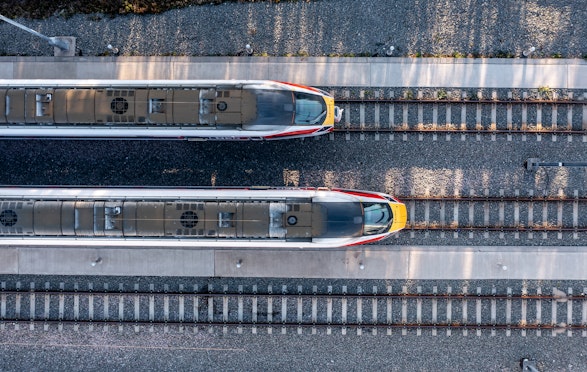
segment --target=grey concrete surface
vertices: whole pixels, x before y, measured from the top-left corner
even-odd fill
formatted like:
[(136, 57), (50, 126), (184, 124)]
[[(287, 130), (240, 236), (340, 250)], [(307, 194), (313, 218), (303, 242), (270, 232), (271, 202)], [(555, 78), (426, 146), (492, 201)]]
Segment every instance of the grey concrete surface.
[(448, 280), (518, 279), (529, 280), (587, 280), (587, 252), (584, 247), (563, 247), (535, 248), (524, 246), (491, 247), (487, 246), (369, 246), (360, 248), (316, 251), (266, 250), (223, 250), (160, 248), (156, 249), (81, 247), (67, 247), (12, 248), (0, 245), (0, 274), (47, 275), (144, 276), (191, 277), (307, 278), (349, 279)]
[[(162, 249), (133, 249), (113, 248), (109, 249), (95, 248), (17, 248), (19, 274), (52, 275), (135, 275), (150, 276), (167, 275), (190, 276), (215, 276), (213, 262), (215, 253), (211, 250), (184, 250)], [(6, 273), (15, 265), (7, 266), (2, 261), (0, 268), (1, 273)], [(1, 253), (5, 248), (0, 248)], [(11, 262), (7, 261), (7, 265)]]
[(543, 86), (552, 89), (587, 89), (587, 62), (579, 59), (466, 59), (432, 58), (423, 59), (411, 58), (385, 58), (271, 57), (89, 57), (54, 58), (48, 57), (0, 57), (0, 78), (5, 79), (264, 79), (296, 82), (304, 85), (359, 87), (431, 87), (460, 88), (464, 87), (487, 88), (536, 89)]

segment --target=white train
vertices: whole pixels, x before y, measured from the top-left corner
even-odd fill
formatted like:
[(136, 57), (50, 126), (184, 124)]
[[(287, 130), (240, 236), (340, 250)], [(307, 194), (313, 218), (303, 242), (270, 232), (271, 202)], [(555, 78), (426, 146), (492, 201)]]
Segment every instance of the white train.
[(197, 140), (205, 139), (220, 140), (269, 140), (315, 136), (331, 132), (342, 114), (342, 110), (335, 106), (333, 97), (325, 91), (296, 84), (272, 81), (236, 80), (211, 80), (207, 81), (183, 80), (0, 80), (0, 138), (64, 138), (87, 139), (174, 139)]
[(306, 188), (151, 188), (32, 187), (0, 187), (0, 245), (21, 246), (77, 246), (192, 247), (321, 248), (344, 247), (373, 242), (386, 238), (405, 227), (407, 218), (406, 206), (392, 197), (383, 193), (340, 189)]

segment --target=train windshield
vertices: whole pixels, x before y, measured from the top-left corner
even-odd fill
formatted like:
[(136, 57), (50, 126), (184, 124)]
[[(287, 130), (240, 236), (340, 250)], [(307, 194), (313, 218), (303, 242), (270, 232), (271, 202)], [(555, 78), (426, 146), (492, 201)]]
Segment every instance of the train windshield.
[(364, 225), (364, 235), (374, 235), (387, 232), (390, 228), (393, 218), (390, 206), (386, 203), (363, 203), (365, 224)]
[(320, 124), (325, 120), (327, 112), (326, 104), (324, 100), (321, 96), (299, 92), (295, 92), (295, 125), (309, 125)]

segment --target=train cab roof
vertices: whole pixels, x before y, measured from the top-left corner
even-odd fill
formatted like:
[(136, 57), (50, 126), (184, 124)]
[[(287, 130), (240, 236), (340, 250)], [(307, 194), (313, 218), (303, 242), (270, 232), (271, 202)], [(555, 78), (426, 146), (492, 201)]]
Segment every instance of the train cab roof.
[(388, 203), (375, 203), (347, 202), (343, 203), (337, 202), (316, 202), (315, 207), (317, 216), (322, 224), (322, 229), (313, 237), (320, 238), (347, 237), (347, 238), (381, 234), (389, 231), (391, 226), (394, 221), (394, 214)]
[(251, 120), (245, 123), (246, 129), (267, 129), (271, 126), (278, 126), (290, 125), (293, 123), (295, 114), (293, 93), (290, 91), (278, 91), (274, 90), (254, 89), (253, 94), (256, 100), (256, 116)]
[(362, 235), (363, 229), (363, 212), (361, 203), (357, 202), (352, 203), (346, 202), (322, 202), (320, 203), (315, 203), (315, 207), (322, 220), (322, 228), (317, 238), (348, 237), (357, 237)]
[(248, 122), (244, 123), (246, 129), (267, 129), (287, 125), (312, 125), (321, 124), (325, 120), (327, 113), (327, 107), (323, 98), (318, 95), (301, 92), (283, 91), (256, 89), (253, 91), (256, 98), (256, 116)]

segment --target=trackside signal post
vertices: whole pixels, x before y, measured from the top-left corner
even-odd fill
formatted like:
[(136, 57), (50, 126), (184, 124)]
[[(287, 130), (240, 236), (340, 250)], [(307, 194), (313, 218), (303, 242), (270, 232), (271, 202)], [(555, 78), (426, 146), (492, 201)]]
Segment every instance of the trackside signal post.
[(49, 37), (42, 34), (19, 23), (0, 15), (0, 19), (26, 31), (47, 41), (50, 45), (54, 47), (54, 56), (74, 56), (76, 48), (75, 41), (76, 43), (76, 38), (74, 37), (65, 36)]

